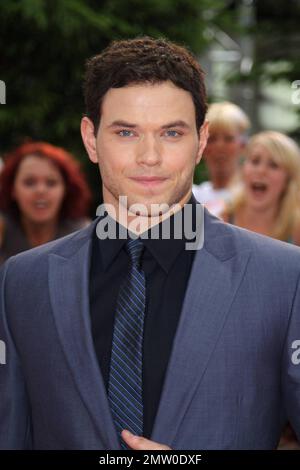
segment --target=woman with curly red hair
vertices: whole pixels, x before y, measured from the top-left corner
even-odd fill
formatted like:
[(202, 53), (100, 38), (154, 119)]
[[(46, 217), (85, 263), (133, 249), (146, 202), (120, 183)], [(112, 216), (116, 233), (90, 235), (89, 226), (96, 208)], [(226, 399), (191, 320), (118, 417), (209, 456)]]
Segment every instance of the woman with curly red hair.
[(9, 257), (27, 249), (37, 246), (77, 230), (89, 223), (88, 211), (91, 200), (91, 193), (77, 162), (72, 155), (63, 149), (44, 142), (30, 142), (20, 146), (7, 156), (0, 175), (0, 262), (4, 261)]

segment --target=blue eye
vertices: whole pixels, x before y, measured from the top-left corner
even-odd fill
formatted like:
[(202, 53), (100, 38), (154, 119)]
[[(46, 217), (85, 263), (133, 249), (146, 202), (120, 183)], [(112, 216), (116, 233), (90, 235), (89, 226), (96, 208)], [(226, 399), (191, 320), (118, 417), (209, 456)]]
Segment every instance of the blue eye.
[(122, 130), (118, 132), (118, 136), (119, 135), (123, 137), (131, 137), (132, 135), (132, 131), (128, 130)]
[(179, 134), (178, 131), (172, 130), (168, 130), (167, 133), (168, 136), (173, 137), (177, 137), (181, 134)]

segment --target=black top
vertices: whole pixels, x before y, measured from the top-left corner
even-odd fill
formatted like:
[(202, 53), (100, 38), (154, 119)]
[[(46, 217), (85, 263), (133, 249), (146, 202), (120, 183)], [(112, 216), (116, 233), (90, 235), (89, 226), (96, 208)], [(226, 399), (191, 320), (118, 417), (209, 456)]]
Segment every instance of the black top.
[[(144, 437), (150, 438), (160, 398), (167, 367), (184, 297), (185, 292), (191, 269), (195, 251), (185, 249), (186, 238), (178, 239), (174, 238), (174, 214), (170, 219), (170, 229), (171, 239), (143, 239), (145, 249), (142, 256), (141, 267), (145, 271), (146, 281), (146, 305), (144, 329), (143, 360), (143, 395), (144, 417)], [(115, 311), (119, 287), (129, 268), (129, 257), (125, 249), (126, 239), (110, 239), (98, 240), (95, 230), (92, 244), (90, 278), (90, 306), (92, 335), (96, 353), (107, 391), (108, 387), (109, 369)], [(196, 213), (195, 209), (197, 202), (193, 196), (188, 203), (192, 205), (193, 222), (195, 228)], [(160, 231), (166, 221), (159, 224)]]
[[(2, 242), (0, 236), (0, 265), (6, 261), (10, 257), (27, 250), (33, 248), (28, 240), (20, 222), (19, 218), (13, 216), (7, 213), (2, 212), (0, 215), (0, 224), (2, 221), (3, 227), (3, 233), (4, 231)], [(88, 225), (90, 221), (87, 219), (81, 218), (76, 220), (67, 219), (61, 220), (58, 224), (56, 233), (53, 239), (56, 239), (67, 235)]]

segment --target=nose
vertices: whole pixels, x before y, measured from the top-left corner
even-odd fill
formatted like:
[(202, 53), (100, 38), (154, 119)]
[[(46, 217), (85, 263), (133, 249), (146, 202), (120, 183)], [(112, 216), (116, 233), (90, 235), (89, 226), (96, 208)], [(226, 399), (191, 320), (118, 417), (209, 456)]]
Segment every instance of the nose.
[(144, 135), (138, 144), (137, 153), (137, 163), (142, 164), (149, 166), (155, 166), (161, 162), (161, 152), (160, 145), (155, 136), (148, 135)]
[(223, 139), (219, 137), (220, 138), (216, 138), (216, 139), (213, 144), (214, 144), (214, 148), (217, 150), (222, 150), (224, 146), (225, 142), (224, 139)]
[(38, 182), (35, 189), (36, 191), (36, 193), (41, 194), (46, 192), (47, 190), (47, 185), (43, 182)]
[(260, 161), (256, 168), (257, 172), (257, 173), (262, 174), (264, 174), (266, 172), (267, 168), (267, 164), (264, 162)]

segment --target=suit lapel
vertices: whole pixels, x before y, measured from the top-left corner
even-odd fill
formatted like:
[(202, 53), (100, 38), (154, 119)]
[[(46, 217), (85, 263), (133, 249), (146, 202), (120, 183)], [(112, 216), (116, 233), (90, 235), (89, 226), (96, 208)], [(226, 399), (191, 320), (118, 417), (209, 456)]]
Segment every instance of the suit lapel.
[(77, 388), (94, 424), (98, 431), (105, 449), (116, 449), (120, 448), (111, 416), (104, 384), (94, 349), (90, 325), (89, 300), (89, 266), (92, 228), (89, 229), (88, 235), (79, 246), (73, 246), (73, 253), (68, 257), (53, 254), (49, 254), (49, 286), (52, 309), (59, 338)]
[[(169, 362), (160, 402), (151, 438), (156, 441), (172, 446), (182, 421), (196, 389), (200, 385), (211, 355), (220, 336), (232, 303), (244, 275), (249, 257), (249, 252), (240, 253), (233, 249), (232, 234), (227, 235), (220, 227), (221, 222), (211, 222), (211, 217), (206, 215), (205, 246), (196, 253)], [(52, 309), (59, 337), (76, 386), (87, 409), (98, 431), (105, 449), (120, 449), (109, 406), (106, 391), (94, 349), (90, 325), (89, 302), (89, 267), (91, 240), (91, 233), (96, 224), (92, 224), (86, 236), (79, 240), (72, 247), (72, 253), (68, 257), (55, 254), (49, 254), (49, 286)], [(219, 239), (213, 229), (214, 224), (219, 230)], [(189, 364), (193, 364), (194, 373), (190, 374)]]
[[(216, 255), (206, 249), (207, 243), (196, 254), (184, 301), (181, 315), (173, 345), (160, 402), (151, 438), (155, 441), (170, 445), (171, 447), (179, 428), (197, 387), (200, 385), (211, 355), (220, 336), (231, 306), (244, 274), (249, 258), (249, 252), (238, 253), (232, 249), (232, 235), (226, 239), (226, 234), (224, 239), (214, 240), (209, 244), (220, 252)], [(209, 227), (206, 231), (206, 238), (213, 236)], [(191, 364), (193, 364), (193, 374), (191, 374)], [(208, 219), (207, 224), (211, 225)]]

